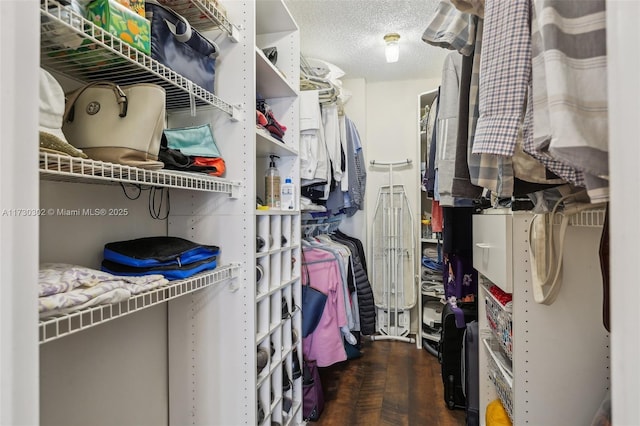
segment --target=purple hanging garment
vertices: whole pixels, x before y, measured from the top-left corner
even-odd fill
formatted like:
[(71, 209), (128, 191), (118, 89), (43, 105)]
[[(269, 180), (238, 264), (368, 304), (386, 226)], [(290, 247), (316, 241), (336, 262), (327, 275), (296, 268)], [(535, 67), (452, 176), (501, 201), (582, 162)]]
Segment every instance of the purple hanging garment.
[(444, 255), (443, 270), (443, 277), (445, 296), (447, 300), (452, 296), (459, 300), (471, 294), (477, 296), (477, 288), (478, 278), (477, 271), (473, 268), (472, 254), (462, 254), (450, 253)]

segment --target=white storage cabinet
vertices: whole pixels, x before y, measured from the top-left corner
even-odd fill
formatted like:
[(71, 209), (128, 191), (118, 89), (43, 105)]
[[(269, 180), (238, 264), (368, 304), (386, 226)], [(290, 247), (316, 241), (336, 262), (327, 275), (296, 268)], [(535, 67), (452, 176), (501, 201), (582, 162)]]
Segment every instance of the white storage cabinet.
[[(286, 177), (292, 177), (297, 189), (294, 210), (257, 210), (255, 219), (256, 235), (263, 239), (267, 245), (256, 253), (254, 262), (262, 266), (263, 277), (256, 285), (255, 307), (256, 311), (255, 344), (269, 351), (274, 351), (267, 365), (257, 377), (255, 391), (258, 403), (264, 410), (265, 416), (261, 424), (268, 425), (274, 424), (302, 424), (302, 378), (293, 379), (294, 356), (299, 360), (298, 368), (302, 367), (300, 260), (301, 256), (300, 235), (301, 226), (298, 195), (299, 191), (299, 102), (298, 98), (300, 69), (299, 29), (283, 1), (263, 1), (256, 1), (255, 55), (256, 69), (256, 95), (261, 96), (273, 111), (277, 120), (287, 128), (282, 142), (260, 132), (256, 132), (256, 152), (255, 183), (256, 195), (265, 200), (265, 174), (271, 153), (278, 156), (277, 163), (282, 185)], [(261, 49), (276, 47), (278, 54), (275, 66), (267, 60)]]
[[(515, 425), (584, 425), (590, 423), (609, 387), (609, 336), (602, 324), (602, 282), (598, 253), (604, 213), (600, 210), (585, 212), (570, 219), (572, 224), (567, 230), (564, 248), (565, 252), (561, 293), (550, 307), (535, 303), (532, 293), (529, 257), (529, 228), (533, 214), (491, 209), (473, 217), (474, 267), (479, 271), (479, 321), (481, 340), (479, 353), (480, 413), (481, 424), (485, 424), (486, 405), (499, 397)], [(497, 285), (504, 291), (512, 294), (512, 308), (506, 310), (488, 290), (491, 285)]]

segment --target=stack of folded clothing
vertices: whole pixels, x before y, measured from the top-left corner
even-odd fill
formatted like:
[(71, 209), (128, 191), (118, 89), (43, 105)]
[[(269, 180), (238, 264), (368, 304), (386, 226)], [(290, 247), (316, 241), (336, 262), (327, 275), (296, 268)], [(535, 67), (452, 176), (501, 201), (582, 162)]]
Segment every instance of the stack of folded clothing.
[(444, 289), (443, 284), (443, 264), (437, 250), (433, 250), (429, 248), (423, 253), (421, 271), (421, 284), (423, 291), (427, 291), (431, 290), (438, 291), (439, 288)]
[(220, 252), (219, 247), (214, 245), (203, 245), (182, 238), (165, 236), (159, 236), (107, 243), (104, 247), (104, 259), (102, 263), (102, 270), (115, 275), (137, 276), (153, 274), (159, 274), (170, 280), (187, 278), (204, 271), (216, 269), (218, 256)]
[(512, 294), (504, 292), (504, 291), (497, 286), (496, 285), (492, 285), (489, 289), (489, 291), (500, 303), (502, 305), (505, 307), (510, 307), (512, 304)]
[(142, 277), (124, 276), (117, 276), (101, 271), (77, 265), (61, 263), (42, 263), (39, 270), (39, 314), (41, 319), (70, 313), (94, 306), (122, 302), (134, 295), (167, 285), (169, 281), (161, 275), (153, 274)]
[(165, 169), (204, 173), (217, 177), (224, 176), (226, 169), (226, 164), (218, 148), (209, 123), (198, 126), (168, 129), (163, 131), (159, 155), (159, 160), (163, 162)]

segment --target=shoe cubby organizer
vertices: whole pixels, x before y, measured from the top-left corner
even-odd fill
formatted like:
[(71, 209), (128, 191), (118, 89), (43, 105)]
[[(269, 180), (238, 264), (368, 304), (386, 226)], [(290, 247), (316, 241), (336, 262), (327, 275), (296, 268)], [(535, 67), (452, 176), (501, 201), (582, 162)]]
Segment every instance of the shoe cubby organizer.
[(301, 322), (300, 300), (301, 296), (300, 281), (300, 218), (298, 214), (288, 214), (278, 211), (258, 211), (256, 218), (256, 310), (257, 350), (265, 351), (269, 354), (267, 363), (257, 374), (258, 424), (293, 424), (301, 404), (301, 381), (298, 374), (294, 375), (294, 357), (301, 353), (301, 340), (298, 332)]

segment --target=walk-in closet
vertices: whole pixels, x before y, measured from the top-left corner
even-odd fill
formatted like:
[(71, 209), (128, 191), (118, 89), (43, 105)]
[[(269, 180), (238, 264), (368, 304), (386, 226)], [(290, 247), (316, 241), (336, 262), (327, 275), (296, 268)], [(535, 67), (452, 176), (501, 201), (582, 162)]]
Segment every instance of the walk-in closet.
[(634, 266), (638, 260), (638, 171), (640, 120), (636, 19), (640, 4), (623, 0), (349, 0), (0, 0), (0, 324), (0, 425), (50, 426), (269, 425), (636, 425), (639, 420), (637, 313)]

